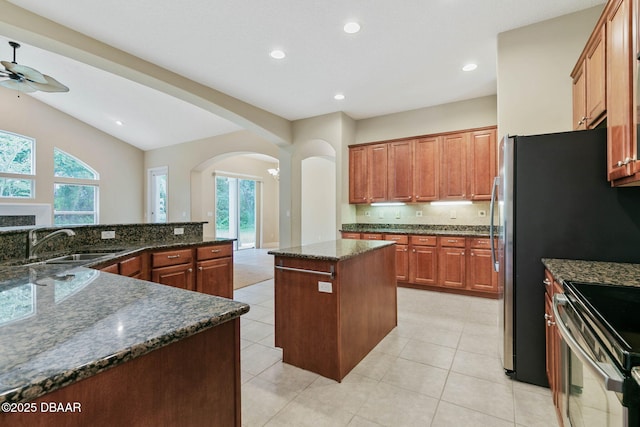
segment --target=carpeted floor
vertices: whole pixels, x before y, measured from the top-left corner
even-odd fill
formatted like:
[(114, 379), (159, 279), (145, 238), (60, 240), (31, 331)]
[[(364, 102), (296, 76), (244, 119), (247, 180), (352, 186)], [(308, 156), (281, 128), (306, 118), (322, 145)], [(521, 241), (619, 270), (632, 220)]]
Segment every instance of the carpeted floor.
[(234, 252), (234, 290), (264, 281), (274, 277), (273, 256), (267, 254), (268, 249), (247, 249)]

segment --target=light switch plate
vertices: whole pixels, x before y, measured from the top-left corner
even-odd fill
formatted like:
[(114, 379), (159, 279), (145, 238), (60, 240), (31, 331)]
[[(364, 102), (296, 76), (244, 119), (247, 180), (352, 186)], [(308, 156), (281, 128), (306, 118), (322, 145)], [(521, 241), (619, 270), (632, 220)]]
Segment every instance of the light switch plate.
[(328, 293), (332, 293), (332, 283), (330, 282), (318, 281), (318, 291), (321, 292)]
[(102, 231), (101, 234), (101, 239), (114, 239), (115, 237), (115, 231), (113, 230), (111, 231)]

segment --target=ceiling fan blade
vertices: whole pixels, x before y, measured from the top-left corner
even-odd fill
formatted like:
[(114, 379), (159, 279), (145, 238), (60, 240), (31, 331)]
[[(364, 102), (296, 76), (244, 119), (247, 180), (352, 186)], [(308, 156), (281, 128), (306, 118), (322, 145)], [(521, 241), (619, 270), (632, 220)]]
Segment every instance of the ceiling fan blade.
[(0, 85), (9, 89), (16, 90), (26, 93), (36, 92), (34, 91), (38, 90), (27, 83), (18, 81), (16, 80), (11, 79), (7, 80), (0, 81)]
[(43, 74), (36, 70), (30, 67), (11, 62), (5, 61), (1, 61), (2, 65), (9, 71), (15, 74), (22, 76), (31, 81), (38, 83), (46, 84), (47, 82)]
[(43, 75), (47, 83), (43, 84), (35, 82), (25, 82), (37, 90), (45, 92), (68, 92), (69, 88), (61, 83), (55, 79), (47, 75)]

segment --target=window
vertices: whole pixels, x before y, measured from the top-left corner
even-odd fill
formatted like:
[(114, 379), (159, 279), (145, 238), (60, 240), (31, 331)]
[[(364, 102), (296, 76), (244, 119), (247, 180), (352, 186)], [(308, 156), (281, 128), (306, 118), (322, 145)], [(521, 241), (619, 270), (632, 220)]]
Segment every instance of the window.
[(95, 181), (99, 180), (99, 174), (86, 164), (73, 156), (61, 150), (54, 148), (54, 225), (81, 225), (98, 223), (98, 185)]
[(35, 140), (31, 138), (5, 131), (0, 131), (0, 197), (15, 198), (34, 198), (35, 165)]

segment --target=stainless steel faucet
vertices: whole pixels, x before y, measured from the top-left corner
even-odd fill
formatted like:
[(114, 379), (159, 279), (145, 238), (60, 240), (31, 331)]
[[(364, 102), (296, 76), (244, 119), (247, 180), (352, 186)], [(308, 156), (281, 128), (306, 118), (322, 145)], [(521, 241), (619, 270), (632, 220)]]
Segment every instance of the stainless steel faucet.
[(38, 240), (36, 232), (39, 230), (37, 229), (33, 229), (29, 231), (28, 238), (28, 256), (29, 260), (37, 258), (36, 251), (43, 243), (60, 234), (65, 234), (68, 236), (75, 236), (76, 233), (70, 229), (60, 229), (53, 232), (43, 237), (42, 239)]

